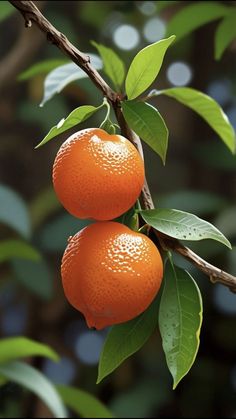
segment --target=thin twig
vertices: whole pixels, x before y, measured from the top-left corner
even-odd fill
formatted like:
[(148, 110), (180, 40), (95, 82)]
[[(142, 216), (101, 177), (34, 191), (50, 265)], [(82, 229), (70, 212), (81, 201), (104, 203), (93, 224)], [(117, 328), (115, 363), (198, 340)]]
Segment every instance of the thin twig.
[[(26, 27), (31, 27), (33, 21), (46, 36), (48, 41), (54, 44), (65, 54), (83, 70), (85, 71), (91, 80), (107, 99), (113, 107), (122, 133), (136, 146), (143, 157), (143, 151), (140, 139), (128, 126), (125, 121), (122, 113), (120, 104), (121, 100), (120, 96), (110, 88), (110, 87), (96, 70), (91, 66), (89, 57), (80, 51), (67, 39), (65, 35), (60, 32), (45, 18), (32, 1), (17, 1), (11, 0), (10, 2), (24, 17)], [(219, 282), (228, 287), (234, 292), (236, 292), (236, 277), (231, 275), (208, 263), (188, 248), (184, 246), (177, 240), (161, 234), (155, 230), (155, 233), (163, 249), (171, 249), (186, 258), (200, 270), (204, 272), (209, 277), (212, 282)], [(145, 209), (153, 209), (154, 205), (147, 182), (146, 181), (142, 192), (142, 198)]]

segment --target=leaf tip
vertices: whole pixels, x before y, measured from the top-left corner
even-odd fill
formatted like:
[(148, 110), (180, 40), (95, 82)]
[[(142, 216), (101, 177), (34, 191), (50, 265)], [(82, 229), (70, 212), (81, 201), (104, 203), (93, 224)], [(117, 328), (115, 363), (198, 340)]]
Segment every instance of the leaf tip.
[(92, 40), (90, 40), (91, 46), (92, 44), (95, 48), (99, 45), (98, 44), (96, 41)]
[(168, 39), (172, 42), (171, 43), (175, 41), (176, 37), (176, 35), (172, 34), (174, 35), (168, 36), (170, 37), (166, 39)]
[(172, 389), (175, 390), (178, 384), (178, 382), (173, 382), (173, 384)]
[(37, 149), (41, 147), (42, 145), (42, 140), (41, 142), (37, 144), (34, 148), (35, 149)]
[(98, 376), (96, 381), (96, 385), (100, 384), (103, 378), (99, 375)]

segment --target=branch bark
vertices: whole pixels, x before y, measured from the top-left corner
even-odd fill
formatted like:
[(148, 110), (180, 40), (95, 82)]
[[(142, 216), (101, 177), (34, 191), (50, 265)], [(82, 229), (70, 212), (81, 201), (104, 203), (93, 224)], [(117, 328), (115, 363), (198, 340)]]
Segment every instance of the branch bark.
[[(122, 132), (137, 148), (142, 156), (144, 155), (140, 138), (129, 128), (124, 119), (120, 106), (121, 98), (118, 93), (114, 92), (97, 71), (91, 66), (89, 57), (78, 49), (67, 39), (65, 35), (58, 31), (44, 16), (38, 9), (32, 1), (20, 1), (10, 0), (10, 2), (22, 15), (25, 21), (25, 27), (31, 27), (33, 21), (46, 36), (48, 41), (54, 44), (84, 71), (85, 71), (91, 80), (107, 99), (114, 109), (116, 116)], [(155, 230), (156, 235), (162, 248), (166, 250), (170, 249), (186, 258), (200, 270), (204, 272), (209, 277), (212, 282), (219, 282), (228, 287), (231, 291), (236, 292), (236, 277), (229, 274), (210, 264), (188, 248), (184, 246), (177, 240), (162, 234)], [(151, 194), (146, 179), (142, 192), (142, 198), (145, 209), (153, 209), (154, 206)]]

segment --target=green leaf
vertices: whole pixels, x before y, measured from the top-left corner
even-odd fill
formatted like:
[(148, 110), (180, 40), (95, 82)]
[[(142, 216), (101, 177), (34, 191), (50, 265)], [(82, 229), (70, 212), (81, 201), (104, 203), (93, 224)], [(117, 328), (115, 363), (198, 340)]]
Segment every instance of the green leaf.
[(199, 2), (185, 6), (177, 13), (174, 16), (168, 23), (166, 37), (174, 33), (176, 36), (176, 41), (178, 41), (196, 29), (210, 22), (223, 17), (229, 13), (230, 9), (219, 3), (212, 1), (208, 2)]
[(173, 377), (173, 388), (175, 388), (180, 381), (189, 371), (195, 360), (200, 343), (199, 339), (202, 320), (202, 300), (200, 291), (194, 280), (188, 272), (181, 269), (168, 262), (165, 269), (164, 284), (164, 289), (161, 299), (159, 315), (159, 324), (163, 347), (166, 357), (168, 367)]
[(14, 361), (0, 366), (0, 375), (1, 375), (11, 381), (21, 385), (32, 392), (42, 400), (48, 407), (54, 415), (55, 417), (62, 418), (66, 418), (67, 414), (64, 406), (57, 392), (54, 387), (43, 374), (37, 371), (36, 369), (25, 363), (16, 361)]
[[(76, 80), (88, 77), (87, 74), (74, 63), (68, 63), (70, 64), (65, 64), (55, 69), (49, 73), (45, 79), (44, 84), (44, 95), (40, 106), (42, 106), (56, 94), (61, 92), (68, 84)], [(100, 70), (102, 67), (102, 61), (97, 55), (93, 54), (89, 54), (91, 61), (91, 63), (95, 69)]]
[(72, 410), (81, 417), (86, 418), (112, 418), (113, 416), (111, 412), (97, 399), (93, 396), (86, 392), (76, 388), (62, 385), (57, 386), (57, 390), (65, 404)]
[(45, 260), (35, 261), (26, 260), (14, 259), (11, 263), (16, 279), (31, 292), (44, 300), (48, 300), (52, 298), (53, 292), (53, 281), (52, 274)]
[(231, 248), (230, 242), (227, 239), (218, 229), (208, 222), (199, 218), (195, 215), (186, 212), (173, 209), (164, 209), (161, 208), (157, 209), (140, 211), (142, 217), (145, 221), (147, 223), (159, 231), (171, 237), (181, 240), (196, 241), (206, 239), (210, 239), (218, 241), (230, 248)]
[(15, 258), (27, 259), (36, 261), (40, 259), (40, 255), (38, 251), (29, 244), (19, 240), (6, 240), (0, 242), (0, 263)]
[(97, 384), (100, 383), (103, 379), (117, 368), (123, 361), (136, 352), (142, 347), (151, 335), (157, 325), (158, 301), (157, 298), (141, 315), (132, 320), (128, 321), (128, 322), (113, 326), (108, 335), (104, 345), (99, 364)]
[(160, 1), (160, 0), (156, 2), (156, 6), (157, 10), (159, 13), (163, 10), (176, 4), (180, 2), (178, 1), (173, 0)]
[(112, 49), (105, 46), (101, 44), (99, 44), (94, 41), (92, 41), (92, 45), (97, 49), (103, 61), (103, 69), (106, 74), (111, 80), (114, 84), (115, 88), (118, 90), (121, 88), (124, 81), (125, 75), (125, 67), (123, 62), (120, 58)]
[(58, 200), (54, 190), (52, 186), (49, 186), (39, 192), (33, 199), (31, 203), (30, 204), (30, 212), (32, 223), (34, 229), (41, 225), (45, 220), (48, 216), (54, 213), (60, 208), (60, 204)]
[(31, 228), (29, 215), (27, 207), (25, 203), (21, 197), (15, 192), (1, 183), (0, 188), (0, 223), (3, 223), (9, 226), (15, 230), (25, 238), (29, 238), (31, 233)]
[(4, 20), (10, 16), (15, 10), (15, 8), (11, 5), (9, 1), (1, 1), (0, 4), (0, 22)]
[(166, 51), (175, 38), (175, 36), (170, 36), (169, 38), (161, 40), (146, 47), (140, 51), (134, 58), (129, 68), (125, 84), (126, 88), (126, 92), (129, 99), (134, 99), (146, 90), (150, 86), (157, 76), (160, 70)]
[(28, 80), (38, 75), (44, 74), (49, 72), (62, 65), (66, 64), (69, 61), (62, 59), (46, 59), (48, 60), (43, 60), (31, 66), (24, 71), (18, 75), (17, 80), (22, 81)]
[(53, 138), (64, 132), (74, 126), (89, 118), (92, 114), (96, 112), (101, 107), (96, 107), (89, 105), (85, 105), (80, 107), (79, 107), (72, 111), (66, 118), (61, 120), (56, 126), (52, 127), (48, 133), (43, 139), (35, 148), (38, 148), (45, 144)]
[(229, 16), (225, 17), (219, 24), (215, 33), (215, 59), (219, 60), (225, 50), (236, 37), (236, 24), (235, 26), (236, 18), (236, 11), (232, 10)]
[(126, 101), (122, 103), (122, 108), (125, 120), (133, 131), (134, 131), (159, 155), (164, 163), (165, 163), (167, 149), (168, 143), (168, 130), (166, 126), (165, 122), (159, 112), (151, 105), (144, 102)]
[(12, 338), (0, 339), (0, 364), (4, 363), (15, 360), (15, 359), (20, 358), (35, 356), (39, 356), (46, 357), (54, 361), (58, 361), (58, 356), (55, 351), (48, 346), (44, 344), (39, 343), (24, 337), (16, 337)]
[(179, 87), (162, 90), (156, 94), (164, 94), (175, 99), (186, 106), (187, 106), (201, 116), (211, 127), (219, 136), (230, 150), (232, 153), (235, 152), (235, 133), (233, 128), (229, 121), (227, 116), (217, 102), (210, 97), (203, 93), (191, 88), (187, 87)]

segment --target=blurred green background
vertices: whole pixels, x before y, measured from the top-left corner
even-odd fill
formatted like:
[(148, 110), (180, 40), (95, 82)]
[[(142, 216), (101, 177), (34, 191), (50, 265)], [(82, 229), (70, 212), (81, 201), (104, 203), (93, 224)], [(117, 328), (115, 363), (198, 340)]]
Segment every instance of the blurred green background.
[[(236, 334), (235, 330), (236, 312), (236, 297), (221, 285), (212, 285), (207, 278), (180, 258), (176, 258), (177, 263), (188, 268), (198, 283), (203, 295), (204, 317), (199, 354), (192, 370), (173, 393), (171, 386), (171, 378), (164, 359), (158, 330), (139, 353), (128, 360), (100, 385), (96, 385), (98, 358), (108, 330), (98, 332), (87, 329), (83, 317), (67, 304), (63, 294), (60, 277), (60, 261), (68, 238), (86, 224), (68, 215), (58, 202), (52, 189), (51, 170), (57, 150), (68, 134), (60, 136), (39, 149), (34, 148), (52, 127), (79, 105), (100, 103), (101, 95), (87, 78), (74, 82), (40, 108), (39, 104), (43, 96), (43, 84), (46, 74), (37, 74), (33, 77), (18, 76), (37, 62), (48, 59), (58, 59), (58, 65), (68, 61), (56, 47), (48, 43), (36, 27), (26, 30), (19, 12), (4, 12), (4, 2), (0, 3), (0, 92), (0, 279), (0, 337), (23, 335), (48, 344), (60, 354), (61, 360), (58, 364), (37, 358), (31, 362), (55, 383), (71, 384), (95, 394), (119, 417), (236, 417)], [(192, 212), (213, 223), (236, 245), (236, 161), (217, 136), (196, 114), (168, 98), (158, 97), (152, 101), (165, 119), (170, 132), (169, 147), (166, 166), (162, 166), (161, 160), (148, 147), (144, 146), (147, 178), (157, 205)], [(37, 1), (48, 19), (83, 51), (97, 54), (91, 43), (91, 39), (114, 48), (128, 66), (136, 52), (143, 47), (164, 37), (169, 20), (190, 2), (134, 1)], [(153, 87), (158, 89), (174, 86), (190, 86), (209, 94), (218, 101), (236, 129), (236, 44), (232, 43), (218, 62), (214, 58), (214, 36), (218, 20), (214, 20), (189, 34), (169, 49), (157, 81)], [(8, 384), (0, 389), (0, 413), (2, 417), (49, 417), (45, 406), (37, 399), (14, 384)], [(204, 241), (190, 246), (204, 258), (232, 274), (236, 274), (236, 246), (231, 252), (216, 242)], [(103, 115), (99, 114), (80, 126), (98, 126)], [(18, 249), (19, 241), (31, 246), (25, 249), (27, 257)], [(222, 2), (234, 7), (236, 2)]]

